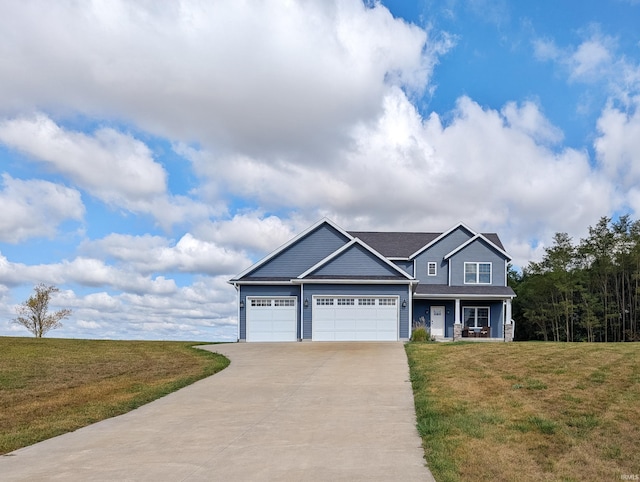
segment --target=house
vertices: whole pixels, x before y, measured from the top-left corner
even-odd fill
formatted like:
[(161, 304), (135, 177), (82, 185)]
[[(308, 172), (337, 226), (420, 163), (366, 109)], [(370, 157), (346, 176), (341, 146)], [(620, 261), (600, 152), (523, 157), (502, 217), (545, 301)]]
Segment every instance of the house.
[(238, 317), (238, 341), (383, 341), (408, 340), (416, 323), (423, 322), (430, 328), (432, 336), (442, 340), (474, 339), (512, 341), (511, 303), (516, 294), (507, 285), (507, 265), (510, 259), (496, 233), (477, 233), (461, 223), (442, 233), (394, 232), (349, 232), (327, 219), (322, 219), (229, 281), (237, 289)]

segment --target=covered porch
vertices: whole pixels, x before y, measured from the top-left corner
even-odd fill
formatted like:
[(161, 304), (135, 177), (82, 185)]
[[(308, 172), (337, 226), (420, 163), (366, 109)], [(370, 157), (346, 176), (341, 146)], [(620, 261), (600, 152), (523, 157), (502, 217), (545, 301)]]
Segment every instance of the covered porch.
[(512, 300), (516, 295), (510, 287), (428, 285), (420, 284), (413, 294), (412, 307), (413, 326), (424, 326), (436, 341), (513, 341), (514, 327), (512, 316)]

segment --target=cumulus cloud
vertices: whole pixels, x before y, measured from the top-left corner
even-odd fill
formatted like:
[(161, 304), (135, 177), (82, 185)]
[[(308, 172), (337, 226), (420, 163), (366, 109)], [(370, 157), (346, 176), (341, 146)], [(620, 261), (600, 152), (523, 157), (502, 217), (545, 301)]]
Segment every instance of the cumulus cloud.
[(150, 213), (164, 228), (188, 218), (205, 218), (210, 212), (209, 208), (184, 196), (172, 196), (167, 193), (167, 174), (162, 165), (154, 161), (151, 151), (143, 142), (110, 128), (99, 128), (91, 135), (62, 128), (46, 115), (41, 113), (28, 117), (20, 117), (0, 122), (0, 143), (27, 154), (31, 159), (42, 163), (52, 170), (63, 175), (80, 188), (108, 204), (124, 208), (133, 212)]
[[(463, 221), (480, 229), (500, 229), (506, 241), (517, 243), (529, 242), (529, 232), (548, 239), (558, 230), (580, 232), (618, 202), (609, 180), (591, 166), (587, 152), (557, 146), (564, 134), (546, 118), (534, 102), (508, 103), (499, 111), (482, 107), (468, 97), (461, 98), (446, 124), (436, 112), (424, 119), (401, 89), (392, 90), (384, 97), (382, 115), (374, 122), (360, 122), (350, 130), (350, 145), (339, 153), (339, 167), (322, 163), (303, 166), (281, 161), (275, 165), (244, 156), (228, 157), (218, 166), (225, 165), (227, 169), (214, 169), (214, 160), (210, 158), (210, 182), (224, 184), (236, 196), (251, 200), (265, 209), (279, 210), (295, 205), (308, 214), (327, 215), (348, 229), (381, 229), (430, 230), (445, 229), (455, 222)], [(240, 218), (231, 222), (249, 233), (265, 227), (250, 229), (249, 224), (263, 225), (251, 219)], [(534, 254), (535, 248), (530, 247), (528, 255)]]
[(168, 295), (175, 292), (177, 288), (175, 281), (161, 276), (151, 277), (129, 269), (111, 266), (98, 259), (79, 257), (70, 261), (64, 260), (58, 263), (28, 265), (21, 263), (12, 262), (0, 253), (0, 283), (9, 286), (18, 286), (26, 283), (33, 284), (42, 283), (55, 285), (74, 284), (90, 287), (107, 287), (112, 290), (142, 294)]
[(43, 114), (38, 114), (32, 117), (23, 117), (5, 121), (0, 123), (0, 141), (6, 145), (24, 152), (36, 160), (47, 164), (54, 170), (67, 176), (84, 189), (107, 202), (126, 204), (127, 200), (134, 201), (163, 194), (166, 188), (166, 173), (162, 167), (153, 161), (150, 150), (141, 142), (128, 135), (122, 134), (110, 128), (99, 128), (92, 136), (63, 129), (47, 116)]
[(146, 235), (142, 236), (137, 236), (118, 234), (112, 234), (102, 239), (84, 243), (82, 249), (86, 252), (98, 255), (102, 254), (139, 273), (146, 274), (168, 272), (177, 272), (216, 275), (224, 274), (232, 275), (252, 263), (242, 252), (194, 237), (191, 233), (186, 233), (175, 243), (163, 237)]
[[(57, 294), (55, 301), (58, 305), (73, 308), (73, 316), (64, 324), (63, 328), (52, 332), (53, 336), (81, 337), (124, 339), (160, 339), (218, 341), (235, 341), (237, 337), (235, 296), (233, 288), (228, 285), (225, 277), (200, 277), (190, 287), (179, 288), (175, 292), (161, 295), (150, 293), (145, 294), (125, 293), (112, 294), (105, 292), (99, 292), (81, 295), (69, 290), (64, 290)], [(211, 339), (211, 332), (216, 333), (216, 340)]]
[(637, 187), (640, 183), (640, 101), (633, 110), (627, 111), (609, 105), (603, 111), (601, 116), (598, 120), (597, 126), (599, 134), (594, 143), (596, 154), (603, 170), (624, 192), (628, 192), (627, 204), (636, 213), (640, 213), (639, 192)]
[(2, 176), (2, 185), (0, 192), (0, 241), (15, 243), (34, 237), (52, 237), (57, 233), (57, 229), (61, 222), (68, 220), (82, 221), (85, 211), (80, 194), (77, 190), (58, 184), (41, 180), (23, 180), (15, 179), (5, 172)]
[(177, 140), (204, 142), (219, 149), (240, 151), (252, 155), (277, 152), (298, 153), (325, 148), (341, 137), (343, 130), (355, 121), (375, 116), (380, 94), (392, 83), (414, 92), (425, 88), (439, 55), (452, 44), (447, 38), (431, 42), (425, 30), (393, 17), (387, 9), (376, 3), (368, 7), (358, 0), (293, 2), (150, 2), (118, 0), (106, 3), (63, 3), (43, 1), (4, 3), (0, 7), (0, 25), (4, 40), (0, 50), (0, 104), (9, 110), (28, 109), (66, 110), (128, 119), (148, 131)]

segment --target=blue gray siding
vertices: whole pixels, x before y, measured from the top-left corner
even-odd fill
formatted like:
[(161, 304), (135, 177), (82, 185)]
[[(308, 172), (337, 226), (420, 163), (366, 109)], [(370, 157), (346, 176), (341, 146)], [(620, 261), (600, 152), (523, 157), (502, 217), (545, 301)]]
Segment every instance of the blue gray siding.
[[(419, 280), (421, 284), (448, 284), (448, 263), (443, 257), (473, 237), (472, 233), (461, 227), (459, 227), (427, 249), (416, 257), (416, 273), (413, 275)], [(437, 276), (427, 276), (427, 262), (437, 262)]]
[(366, 276), (394, 276), (403, 277), (397, 271), (361, 246), (354, 243), (354, 245), (312, 273), (312, 275), (325, 276), (351, 276), (355, 277)]
[(414, 264), (413, 260), (405, 261), (394, 260), (393, 263), (400, 268), (410, 275), (413, 276), (414, 272)]
[(398, 296), (400, 300), (399, 311), (399, 338), (404, 339), (409, 338), (410, 323), (409, 322), (409, 306), (402, 308), (402, 300), (409, 300), (409, 285), (362, 285), (340, 284), (335, 285), (313, 284), (305, 284), (303, 288), (303, 307), (304, 305), (304, 300), (308, 300), (308, 306), (303, 308), (304, 339), (312, 339), (312, 300), (314, 295), (357, 296), (362, 296), (366, 295), (373, 296)]
[(506, 286), (505, 271), (506, 261), (503, 255), (498, 252), (483, 240), (478, 239), (454, 255), (450, 258), (451, 280), (451, 286), (460, 286), (464, 285), (464, 262), (492, 262), (492, 286)]
[(348, 238), (332, 227), (326, 224), (322, 224), (314, 231), (310, 233), (249, 274), (244, 277), (269, 277), (280, 278), (285, 277), (294, 278), (337, 250), (349, 241)]
[[(247, 296), (271, 296), (275, 297), (280, 296), (296, 296), (298, 300), (297, 306), (301, 306), (300, 299), (300, 286), (296, 285), (240, 285), (240, 300), (246, 308), (240, 309), (240, 317), (239, 322), (240, 326), (239, 335), (240, 340), (246, 340), (246, 324)], [(299, 327), (299, 314), (298, 312), (297, 329), (297, 337), (300, 338)]]

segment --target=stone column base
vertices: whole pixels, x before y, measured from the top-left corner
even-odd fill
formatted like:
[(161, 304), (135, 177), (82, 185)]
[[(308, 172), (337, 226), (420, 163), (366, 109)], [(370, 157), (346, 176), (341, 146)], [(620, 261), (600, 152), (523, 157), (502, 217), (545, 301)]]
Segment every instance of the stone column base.
[(462, 339), (462, 324), (460, 323), (454, 323), (453, 332), (453, 341), (458, 341)]
[(505, 324), (504, 327), (504, 338), (505, 342), (512, 342), (514, 338), (514, 325), (512, 324)]

